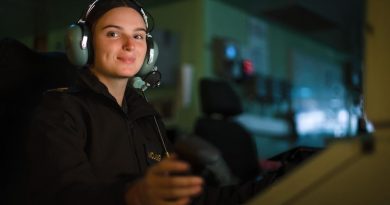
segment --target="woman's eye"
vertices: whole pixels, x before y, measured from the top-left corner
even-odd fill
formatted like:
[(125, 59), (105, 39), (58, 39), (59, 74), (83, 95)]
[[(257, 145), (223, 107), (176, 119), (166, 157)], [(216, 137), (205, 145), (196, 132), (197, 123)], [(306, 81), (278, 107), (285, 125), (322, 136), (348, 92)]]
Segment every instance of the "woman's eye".
[(109, 37), (117, 37), (120, 35), (116, 32), (108, 32), (107, 35)]
[(145, 38), (144, 35), (140, 34), (138, 34), (133, 37), (136, 39), (144, 39)]

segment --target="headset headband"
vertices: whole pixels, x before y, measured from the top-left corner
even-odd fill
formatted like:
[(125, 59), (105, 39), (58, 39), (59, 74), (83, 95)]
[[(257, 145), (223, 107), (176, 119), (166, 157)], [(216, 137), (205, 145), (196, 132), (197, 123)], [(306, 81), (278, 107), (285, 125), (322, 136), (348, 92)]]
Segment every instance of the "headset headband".
[[(150, 18), (153, 20), (151, 15), (148, 14), (143, 8), (143, 7), (138, 1), (134, 0), (128, 0), (134, 3), (138, 8), (139, 6), (139, 10), (137, 10), (141, 15), (143, 19), (146, 26), (147, 33), (148, 33), (152, 30), (151, 25), (149, 22), (148, 18)], [(88, 8), (84, 14), (77, 22), (78, 23), (86, 23), (87, 19), (89, 15), (96, 5), (99, 0), (94, 0), (88, 7)]]
[(78, 23), (85, 23), (87, 18), (89, 14), (95, 6), (95, 4), (100, 0), (95, 0), (94, 2), (90, 4), (87, 10), (83, 16), (78, 20)]

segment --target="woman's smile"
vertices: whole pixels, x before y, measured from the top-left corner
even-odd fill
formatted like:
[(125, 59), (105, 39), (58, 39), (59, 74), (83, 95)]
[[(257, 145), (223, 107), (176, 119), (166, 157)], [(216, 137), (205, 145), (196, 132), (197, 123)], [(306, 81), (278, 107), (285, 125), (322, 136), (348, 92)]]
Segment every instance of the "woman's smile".
[(120, 56), (118, 56), (117, 59), (121, 62), (127, 64), (133, 64), (135, 61), (135, 57)]

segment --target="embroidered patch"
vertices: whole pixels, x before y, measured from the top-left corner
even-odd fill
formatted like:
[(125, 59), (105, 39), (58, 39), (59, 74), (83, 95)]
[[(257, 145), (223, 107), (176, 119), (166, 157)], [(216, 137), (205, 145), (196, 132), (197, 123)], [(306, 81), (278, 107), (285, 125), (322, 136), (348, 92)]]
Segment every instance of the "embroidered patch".
[(154, 160), (157, 161), (161, 161), (162, 157), (161, 154), (158, 154), (154, 152), (149, 152), (148, 155), (149, 158)]

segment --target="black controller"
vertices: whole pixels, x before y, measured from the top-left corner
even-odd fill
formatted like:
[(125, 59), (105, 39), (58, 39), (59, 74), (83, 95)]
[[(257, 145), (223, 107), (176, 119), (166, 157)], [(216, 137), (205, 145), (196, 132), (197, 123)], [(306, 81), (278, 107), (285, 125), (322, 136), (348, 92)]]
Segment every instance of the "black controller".
[(191, 173), (186, 173), (195, 175), (202, 176), (207, 184), (210, 185), (219, 186), (235, 184), (237, 181), (226, 164), (220, 153), (218, 149), (206, 141), (196, 136), (187, 136), (179, 139), (175, 144), (175, 151), (179, 159), (186, 161), (191, 165)]

